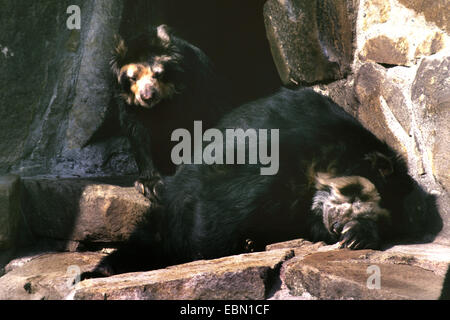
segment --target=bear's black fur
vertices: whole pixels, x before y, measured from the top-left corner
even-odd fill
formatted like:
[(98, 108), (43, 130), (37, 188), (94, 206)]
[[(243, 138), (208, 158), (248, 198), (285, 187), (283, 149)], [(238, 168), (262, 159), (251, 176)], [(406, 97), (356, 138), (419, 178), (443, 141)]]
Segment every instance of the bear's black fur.
[(274, 175), (260, 175), (260, 164), (222, 165), (181, 165), (174, 176), (165, 178), (162, 199), (164, 209), (156, 238), (149, 237), (151, 226), (143, 224), (136, 232), (134, 240), (105, 259), (93, 274), (105, 275), (130, 271), (151, 269), (198, 259), (208, 259), (246, 252), (249, 243), (253, 243), (253, 250), (261, 250), (269, 243), (302, 237), (315, 241), (340, 242), (341, 246), (353, 249), (368, 248), (377, 248), (394, 234), (403, 213), (403, 199), (413, 188), (413, 180), (408, 176), (406, 166), (398, 155), (331, 100), (309, 89), (295, 90), (283, 89), (274, 95), (244, 105), (231, 112), (221, 120), (217, 127), (222, 130), (229, 128), (279, 129), (279, 172)]
[(117, 84), (117, 102), (119, 106), (121, 127), (129, 138), (131, 146), (140, 174), (136, 187), (147, 196), (153, 195), (153, 188), (160, 179), (159, 175), (169, 175), (175, 173), (175, 167), (170, 158), (170, 153), (174, 144), (171, 140), (171, 134), (175, 129), (184, 128), (192, 132), (194, 120), (202, 120), (204, 129), (213, 126), (232, 106), (233, 100), (225, 82), (217, 76), (211, 61), (200, 49), (174, 35), (164, 24), (158, 27), (151, 27), (148, 31), (123, 39), (118, 37), (114, 55), (111, 65)]

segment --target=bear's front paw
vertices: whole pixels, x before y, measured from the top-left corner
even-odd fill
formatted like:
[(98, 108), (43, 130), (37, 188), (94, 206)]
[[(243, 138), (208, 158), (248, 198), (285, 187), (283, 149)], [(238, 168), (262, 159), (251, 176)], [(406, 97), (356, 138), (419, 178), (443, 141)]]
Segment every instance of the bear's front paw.
[(137, 181), (136, 180), (134, 185), (138, 192), (139, 192), (149, 199), (153, 201), (159, 201), (160, 199), (160, 191), (163, 184), (162, 177), (158, 174), (154, 174), (150, 177), (140, 177)]
[(374, 221), (366, 219), (359, 219), (357, 220), (352, 220), (345, 224), (342, 229), (339, 240), (340, 248), (347, 248), (355, 250), (358, 249), (378, 249), (380, 245), (380, 240), (376, 223)]

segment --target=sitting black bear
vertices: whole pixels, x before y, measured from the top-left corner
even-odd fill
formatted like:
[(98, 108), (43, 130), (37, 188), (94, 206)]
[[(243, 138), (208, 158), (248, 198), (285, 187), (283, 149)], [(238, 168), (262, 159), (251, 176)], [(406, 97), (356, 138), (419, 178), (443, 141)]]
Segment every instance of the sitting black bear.
[(253, 250), (263, 250), (268, 243), (302, 237), (315, 241), (340, 242), (341, 247), (353, 249), (376, 248), (391, 237), (395, 226), (401, 217), (404, 197), (412, 190), (413, 180), (408, 176), (406, 166), (398, 155), (331, 100), (309, 89), (293, 90), (283, 89), (272, 96), (243, 105), (225, 116), (216, 127), (223, 131), (230, 128), (279, 129), (279, 171), (273, 175), (261, 175), (261, 164), (221, 164), (181, 165), (174, 176), (165, 178), (162, 196), (163, 212), (158, 230), (158, 240), (149, 236), (151, 226), (143, 224), (136, 232), (134, 239), (127, 245), (104, 259), (93, 274), (106, 275), (130, 271), (147, 270), (199, 259), (208, 259), (245, 252), (250, 242)]
[(164, 24), (156, 28), (152, 27), (147, 31), (126, 39), (117, 38), (117, 43), (111, 66), (116, 78), (121, 127), (129, 138), (140, 176), (135, 185), (146, 196), (151, 197), (155, 195), (153, 190), (160, 180), (160, 175), (169, 175), (174, 173), (175, 167), (170, 158), (170, 152), (174, 144), (171, 140), (171, 133), (178, 128), (184, 128), (192, 132), (194, 120), (202, 120), (204, 127), (212, 127), (232, 106), (232, 99), (224, 81), (218, 77), (209, 58), (198, 48), (172, 34)]

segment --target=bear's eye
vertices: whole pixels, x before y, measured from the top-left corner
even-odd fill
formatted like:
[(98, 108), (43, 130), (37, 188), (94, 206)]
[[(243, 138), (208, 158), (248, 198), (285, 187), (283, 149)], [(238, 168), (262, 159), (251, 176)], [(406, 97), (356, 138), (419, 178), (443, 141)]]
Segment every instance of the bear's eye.
[(359, 184), (350, 184), (341, 188), (340, 188), (339, 192), (343, 195), (347, 197), (349, 197), (358, 196), (362, 194), (363, 187)]
[(163, 72), (159, 71), (157, 73), (156, 71), (153, 75), (153, 78), (159, 80), (157, 79), (161, 79), (163, 74)]

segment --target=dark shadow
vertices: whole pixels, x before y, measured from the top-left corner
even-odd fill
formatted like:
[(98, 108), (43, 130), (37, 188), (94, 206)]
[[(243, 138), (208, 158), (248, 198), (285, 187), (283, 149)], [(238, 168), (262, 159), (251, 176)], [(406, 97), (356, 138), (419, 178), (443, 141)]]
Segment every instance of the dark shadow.
[(403, 243), (428, 243), (433, 241), (438, 233), (443, 229), (443, 222), (438, 210), (436, 202), (436, 197), (426, 192), (417, 182), (413, 180), (413, 190), (405, 199), (403, 214), (398, 221), (394, 221), (396, 228), (396, 233), (399, 235), (398, 242)]
[(281, 81), (272, 58), (268, 41), (266, 35), (263, 14), (263, 6), (266, 0), (223, 0), (219, 1), (203, 0), (195, 0), (191, 1), (179, 0), (150, 1), (146, 0), (132, 1), (127, 0), (125, 10), (124, 17), (120, 32), (125, 37), (137, 29), (142, 28), (149, 24), (156, 25), (163, 23), (168, 25), (182, 38), (202, 49), (210, 58), (216, 66), (219, 73), (233, 84), (233, 91), (240, 103), (258, 98), (273, 92), (279, 88)]
[(407, 194), (402, 205), (403, 209), (400, 213), (393, 214), (392, 228), (393, 227), (392, 235), (386, 243), (384, 243), (381, 249), (386, 250), (396, 245), (419, 244), (432, 243), (443, 227), (443, 221), (439, 213), (436, 201), (436, 197), (426, 192), (416, 181), (411, 178), (413, 188), (411, 192)]
[(450, 266), (449, 264), (448, 270), (445, 277), (441, 294), (439, 299), (442, 300), (450, 300)]

